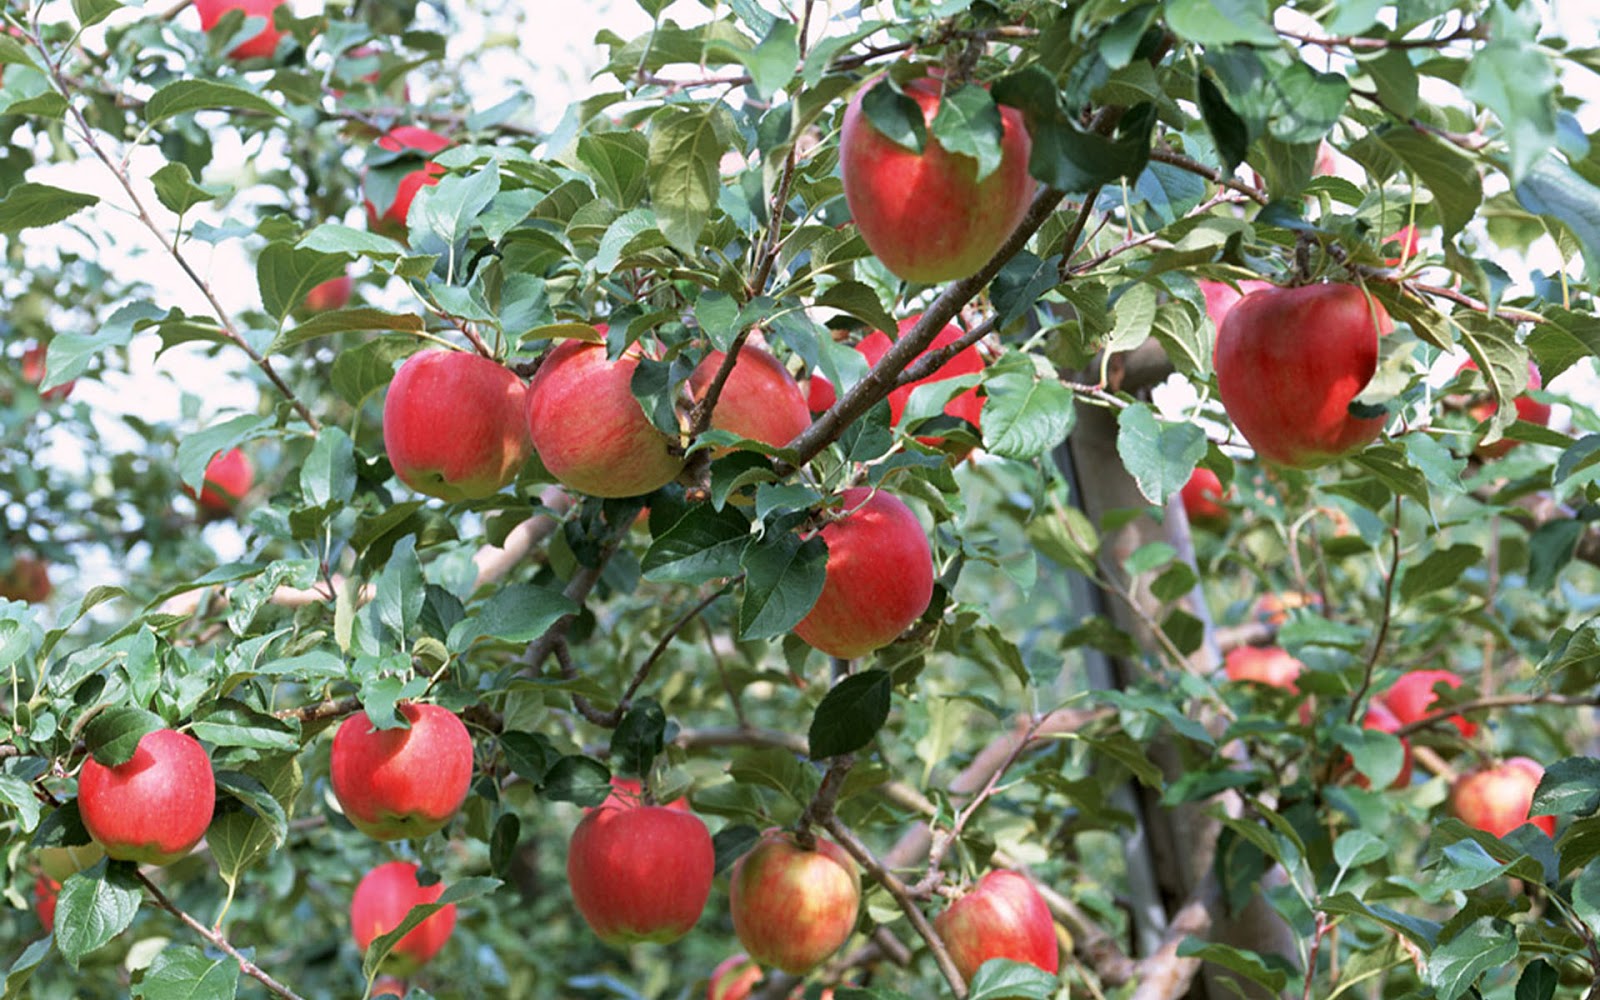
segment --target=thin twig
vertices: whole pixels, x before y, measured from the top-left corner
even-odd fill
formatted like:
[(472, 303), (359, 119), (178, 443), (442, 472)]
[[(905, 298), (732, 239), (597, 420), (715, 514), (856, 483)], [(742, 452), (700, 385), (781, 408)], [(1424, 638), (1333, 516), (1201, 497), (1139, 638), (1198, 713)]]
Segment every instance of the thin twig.
[(191, 915), (177, 906), (142, 872), (136, 870), (135, 875), (158, 906), (174, 916), (210, 943), (236, 961), (241, 972), (255, 979), (271, 992), (285, 1000), (305, 1000), (301, 996), (275, 979), (236, 949), (220, 931), (208, 927)]
[(1365, 710), (1365, 698), (1371, 686), (1373, 675), (1393, 619), (1393, 594), (1399, 568), (1401, 549), (1401, 521), (1402, 509), (1401, 498), (1397, 495), (1394, 502), (1394, 523), (1391, 529), (1392, 548), (1390, 564), (1384, 583), (1382, 616), (1363, 674), (1362, 681), (1351, 702), (1347, 720), (1354, 723)]
[[(579, 706), (589, 721), (606, 728), (616, 728), (631, 705), (633, 698), (678, 634), (713, 603), (728, 592), (728, 587), (724, 586), (710, 594), (677, 619), (661, 637), (652, 651), (640, 665), (614, 709), (593, 717)], [(584, 706), (593, 707), (583, 695), (574, 695), (574, 701), (582, 701)]]

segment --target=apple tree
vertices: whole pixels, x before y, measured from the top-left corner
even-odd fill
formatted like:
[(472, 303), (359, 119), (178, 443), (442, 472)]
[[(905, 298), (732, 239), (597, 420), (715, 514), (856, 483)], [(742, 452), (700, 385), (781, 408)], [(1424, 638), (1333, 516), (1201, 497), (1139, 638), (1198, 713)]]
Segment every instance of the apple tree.
[[(0, 920), (4, 997), (111, 997), (922, 998), (1600, 998), (1600, 758), (1596, 758), (1599, 423), (1592, 413), (1600, 220), (1593, 16), (1552, 0), (879, 0), (638, 0), (593, 38), (594, 79), (554, 126), (532, 124), (530, 78), (558, 3), (7, 0), (0, 14), (0, 810), (7, 906)], [(135, 418), (107, 402), (141, 392), (163, 404)]]

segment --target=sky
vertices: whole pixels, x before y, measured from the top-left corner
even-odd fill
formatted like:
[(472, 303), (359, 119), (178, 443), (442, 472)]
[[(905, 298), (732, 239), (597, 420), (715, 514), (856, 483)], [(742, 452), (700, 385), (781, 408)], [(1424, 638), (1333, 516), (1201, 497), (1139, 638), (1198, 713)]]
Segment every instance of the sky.
[[(592, 40), (602, 28), (630, 38), (649, 29), (650, 17), (632, 0), (489, 0), (471, 6), (490, 10), (486, 16), (462, 16), (449, 32), (451, 57), (470, 51), (486, 52), (483, 71), (467, 81), (474, 108), (488, 108), (516, 92), (512, 80), (525, 82), (533, 97), (532, 122), (544, 130), (556, 125), (569, 103), (606, 85), (590, 82), (605, 54)], [(183, 392), (201, 397), (201, 426), (250, 403), (252, 390), (229, 374), (241, 367), (233, 352), (209, 359), (200, 348), (178, 348), (155, 359), (156, 338), (142, 337), (131, 347), (128, 373), (108, 372), (103, 382), (79, 380), (76, 398), (87, 404), (103, 434), (113, 442), (131, 437), (119, 417), (133, 413), (147, 420), (178, 421)], [(79, 162), (37, 169), (31, 179), (101, 195), (105, 203), (75, 220), (81, 225), (29, 232), (28, 247), (33, 260), (43, 260), (67, 247), (92, 253), (121, 274), (139, 276), (157, 290), (158, 304), (209, 313), (206, 302), (166, 254), (155, 249), (152, 236), (126, 212), (124, 199), (104, 168), (87, 157)], [(210, 282), (224, 306), (236, 313), (258, 305), (251, 246), (237, 239), (216, 247), (191, 241), (184, 251)], [(1591, 0), (1555, 0), (1550, 8), (1557, 26), (1578, 45), (1600, 44), (1600, 5)], [(238, 180), (248, 157), (269, 164), (272, 152), (244, 148), (224, 133), (206, 180)], [(1578, 71), (1568, 81), (1589, 98), (1579, 117), (1588, 132), (1600, 131), (1600, 78)], [(1586, 366), (1556, 384), (1556, 390), (1580, 390), (1586, 398), (1600, 399), (1593, 374)], [(141, 180), (164, 163), (158, 153), (146, 147), (132, 152), (131, 173)], [(690, 24), (709, 16), (699, 0), (678, 0), (665, 15)], [(214, 526), (223, 558), (236, 556), (243, 542), (230, 528)], [(108, 24), (171, 8), (171, 0), (148, 0), (146, 11), (130, 5)], [(63, 439), (44, 460), (79, 465), (83, 457)], [(143, 180), (144, 199), (169, 233), (177, 221), (159, 206)], [(369, 298), (397, 305), (407, 301), (402, 291), (391, 287), (386, 296), (369, 288)], [(1550, 271), (1556, 264), (1548, 250), (1539, 250), (1527, 263)], [(200, 215), (216, 225), (225, 220), (228, 205), (201, 209)], [(299, 15), (314, 12), (322, 0), (290, 0)], [(193, 30), (199, 26), (193, 10), (182, 13), (178, 22)], [(99, 43), (103, 28), (90, 31), (84, 40), (91, 49)], [(50, 7), (58, 18), (66, 8), (65, 0), (54, 0)], [(464, 15), (466, 3), (450, 0), (452, 13)], [(101, 233), (93, 248), (84, 233)], [(845, 6), (835, 0), (824, 8)]]

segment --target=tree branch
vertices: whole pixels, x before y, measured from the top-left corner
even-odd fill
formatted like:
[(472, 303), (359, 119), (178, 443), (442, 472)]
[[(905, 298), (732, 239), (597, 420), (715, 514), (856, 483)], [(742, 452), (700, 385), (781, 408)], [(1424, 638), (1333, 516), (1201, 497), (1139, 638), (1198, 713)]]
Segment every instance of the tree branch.
[(214, 947), (220, 950), (236, 961), (241, 972), (255, 979), (271, 992), (285, 1000), (305, 1000), (292, 990), (275, 979), (237, 950), (220, 931), (206, 926), (190, 914), (176, 906), (143, 872), (136, 869), (135, 874), (155, 903), (198, 934)]

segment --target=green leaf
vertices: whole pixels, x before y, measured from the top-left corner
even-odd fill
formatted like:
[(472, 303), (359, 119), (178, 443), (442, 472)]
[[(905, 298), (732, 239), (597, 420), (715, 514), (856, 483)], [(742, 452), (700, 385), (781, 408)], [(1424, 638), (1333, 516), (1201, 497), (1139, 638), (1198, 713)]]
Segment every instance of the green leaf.
[(734, 576), (741, 572), (741, 556), (750, 539), (750, 522), (747, 516), (731, 505), (719, 511), (707, 503), (690, 507), (677, 522), (655, 539), (643, 557), (641, 565), (645, 578), (653, 582), (703, 583), (715, 579)]
[(192, 729), (195, 737), (222, 747), (234, 746), (267, 751), (294, 752), (300, 750), (300, 728), (298, 722), (262, 712), (232, 698), (210, 700), (195, 712)]
[(356, 471), (353, 440), (338, 426), (330, 426), (323, 429), (301, 466), (299, 480), (304, 501), (308, 506), (319, 507), (334, 501), (345, 503), (352, 498), (356, 484)]
[(720, 874), (756, 845), (762, 834), (756, 827), (745, 824), (728, 824), (713, 837), (715, 864), (714, 871)]
[(773, 638), (789, 631), (809, 612), (822, 590), (828, 558), (827, 547), (819, 535), (803, 540), (789, 532), (750, 543), (742, 555), (742, 565), (746, 572), (745, 592), (739, 608), (739, 639), (744, 640)]
[(164, 721), (153, 713), (134, 706), (118, 706), (107, 709), (95, 716), (84, 729), (85, 746), (97, 762), (107, 767), (116, 767), (131, 760), (143, 735), (166, 727)]
[(639, 698), (624, 715), (612, 735), (610, 746), (611, 758), (618, 772), (627, 775), (647, 776), (656, 757), (663, 751), (667, 720), (661, 706), (652, 698)]
[(22, 182), (11, 185), (0, 200), (0, 235), (13, 236), (26, 229), (47, 226), (63, 221), (83, 209), (98, 203), (97, 197), (38, 183)]
[(178, 472), (181, 482), (197, 495), (201, 491), (206, 467), (217, 454), (234, 448), (273, 423), (272, 417), (256, 414), (241, 414), (195, 433), (184, 436), (179, 442), (177, 453)]
[(575, 155), (601, 195), (617, 207), (624, 210), (633, 208), (646, 192), (649, 146), (646, 136), (634, 131), (617, 131), (583, 136), (578, 141)]
[(264, 310), (280, 322), (293, 310), (301, 305), (307, 293), (315, 286), (345, 274), (347, 265), (343, 255), (331, 254), (295, 247), (283, 242), (273, 242), (264, 247), (257, 261), (257, 281)]
[(809, 756), (815, 761), (852, 752), (868, 745), (887, 720), (891, 707), (892, 677), (886, 670), (875, 668), (844, 678), (826, 694), (814, 713), (808, 735)]
[(142, 887), (135, 875), (136, 867), (130, 863), (103, 861), (86, 871), (73, 875), (64, 882), (57, 901), (55, 942), (62, 955), (74, 969), (78, 968), (83, 958), (108, 943), (130, 925), (138, 911), (142, 896)]
[(282, 113), (275, 105), (257, 93), (237, 86), (199, 79), (183, 79), (165, 85), (152, 96), (145, 106), (145, 118), (148, 123), (155, 124), (172, 117), (194, 111), (220, 109), (256, 112), (279, 118)]
[(508, 731), (501, 734), (500, 743), (507, 762), (514, 772), (536, 786), (542, 785), (551, 769), (561, 756), (549, 738), (541, 734), (518, 731)]
[(334, 361), (330, 374), (333, 387), (340, 397), (352, 405), (359, 405), (372, 393), (387, 386), (393, 379), (396, 362), (420, 349), (424, 343), (414, 338), (396, 336), (380, 338), (340, 352)]
[(1577, 874), (1572, 887), (1572, 896), (1574, 910), (1592, 934), (1600, 933), (1600, 865), (1590, 864)]
[(1050, 1000), (1061, 986), (1058, 978), (1033, 965), (1004, 958), (986, 960), (974, 975), (969, 987), (968, 1000)]
[(416, 540), (414, 536), (407, 536), (396, 543), (378, 578), (372, 605), (377, 621), (389, 630), (392, 640), (403, 645), (420, 615), (425, 595), (421, 566), (415, 551)]
[(1040, 299), (1060, 282), (1061, 257), (1056, 254), (1045, 260), (1023, 249), (1004, 264), (991, 285), (990, 294), (998, 313), (998, 326), (1004, 327), (1021, 318), (1037, 305)]
[[(469, 175), (451, 175), (442, 177), (437, 184), (424, 187), (418, 192), (408, 215), (411, 246), (424, 253), (447, 253), (466, 240), (478, 217), (500, 191), (500, 177), (497, 165), (491, 164)], [(465, 265), (466, 260), (459, 260), (458, 268)]]
[(37, 827), (40, 819), (42, 806), (29, 783), (15, 776), (8, 774), (0, 774), (0, 805), (9, 808), (16, 815), (19, 828), (24, 833), (32, 831)]
[(1531, 815), (1547, 815), (1580, 817), (1593, 815), (1600, 810), (1600, 759), (1589, 757), (1569, 757), (1551, 764), (1546, 770), (1537, 788), (1529, 811)]
[(611, 774), (605, 765), (594, 758), (582, 755), (563, 756), (551, 766), (538, 790), (543, 797), (552, 801), (563, 801), (586, 807), (599, 806), (611, 792)]
[(1407, 565), (1400, 583), (1400, 594), (1403, 601), (1409, 602), (1421, 595), (1447, 587), (1456, 587), (1468, 569), (1483, 564), (1485, 557), (1482, 549), (1475, 545), (1459, 543), (1442, 550), (1434, 551), (1418, 562)]
[(578, 613), (578, 605), (559, 591), (528, 584), (501, 586), (474, 615), (464, 619), (451, 628), (445, 645), (453, 652), (463, 652), (480, 639), (488, 637), (499, 641), (520, 644), (530, 642), (542, 635), (560, 618)]
[(836, 283), (816, 298), (815, 305), (839, 310), (863, 322), (877, 330), (887, 331), (896, 329), (896, 324), (890, 312), (884, 305), (877, 291), (863, 282), (847, 280)]
[(1203, 73), (1197, 77), (1196, 102), (1227, 172), (1231, 174), (1246, 158), (1251, 137), (1247, 124), (1232, 108), (1218, 86), (1210, 76)]
[(1441, 1000), (1457, 1000), (1468, 992), (1476, 981), (1487, 971), (1509, 965), (1518, 955), (1518, 946), (1512, 925), (1495, 917), (1483, 916), (1461, 928), (1452, 938), (1438, 946), (1429, 957), (1424, 980), (1433, 987)]
[(1536, 162), (1515, 187), (1516, 199), (1530, 212), (1552, 219), (1566, 226), (1582, 244), (1586, 260), (1591, 268), (1600, 266), (1600, 189), (1557, 157), (1550, 155)]
[(1274, 75), (1273, 83), (1279, 98), (1274, 115), (1269, 124), (1269, 134), (1283, 142), (1293, 144), (1315, 143), (1324, 138), (1339, 120), (1349, 99), (1351, 86), (1345, 77), (1337, 73), (1317, 72), (1303, 62), (1294, 62)]
[(52, 936), (44, 936), (30, 943), (6, 971), (0, 1000), (18, 1000), (29, 995), (25, 990), (33, 973), (51, 952), (54, 941)]
[(915, 153), (921, 153), (926, 144), (928, 132), (926, 118), (918, 102), (896, 90), (889, 77), (885, 75), (862, 95), (861, 110), (873, 128), (890, 141)]
[(1541, 959), (1536, 959), (1526, 967), (1518, 981), (1514, 1000), (1553, 1000), (1560, 982), (1560, 976), (1556, 969)]
[(947, 89), (941, 97), (936, 115), (930, 124), (933, 137), (947, 152), (970, 157), (977, 163), (976, 179), (982, 181), (1000, 167), (1002, 155), (1003, 122), (998, 108), (988, 90), (975, 84), (968, 83), (952, 91)]
[(1509, 155), (1508, 177), (1514, 185), (1526, 176), (1531, 166), (1543, 159), (1556, 143), (1556, 93), (1557, 79), (1552, 60), (1537, 38), (1541, 26), (1538, 14), (1531, 11), (1517, 12), (1501, 1), (1490, 5), (1487, 20), (1487, 42), (1473, 51), (1460, 85), (1465, 96), (1493, 112), (1500, 120)]
[(1561, 572), (1575, 557), (1578, 543), (1587, 532), (1588, 524), (1568, 518), (1550, 521), (1541, 525), (1533, 532), (1528, 541), (1529, 552), (1528, 589), (1535, 593), (1543, 593), (1553, 587)]
[(1147, 165), (1156, 117), (1153, 103), (1135, 105), (1121, 118), (1114, 137), (1086, 131), (1075, 116), (1062, 107), (1058, 89), (1049, 73), (1034, 65), (998, 80), (991, 91), (997, 103), (1017, 107), (1026, 118), (1032, 142), (1029, 165), (1030, 175), (1050, 186), (1067, 192), (1081, 192), (1125, 178), (1135, 179)]
[(1347, 831), (1339, 836), (1334, 845), (1334, 858), (1343, 870), (1370, 864), (1387, 856), (1389, 852), (1389, 846), (1387, 841), (1367, 831), (1358, 829)]
[(82, 28), (89, 28), (99, 23), (114, 13), (122, 9), (122, 4), (116, 0), (71, 0), (74, 14)]
[(1046, 453), (1066, 438), (1075, 423), (1074, 399), (1071, 390), (1054, 379), (1041, 377), (1032, 363), (1023, 357), (1016, 357), (1016, 363), (1000, 362), (986, 370), (983, 383), (987, 396), (983, 411), (981, 430), (984, 448), (999, 457), (1027, 461)]
[(1162, 505), (1186, 485), (1199, 461), (1206, 454), (1206, 438), (1204, 430), (1194, 423), (1170, 423), (1159, 420), (1151, 406), (1140, 403), (1123, 409), (1118, 420), (1117, 449), (1128, 471), (1135, 479), (1142, 494), (1152, 503)]
[(407, 248), (394, 239), (336, 223), (323, 223), (306, 234), (295, 246), (301, 248), (326, 253), (356, 254), (383, 259), (404, 256)]
[(649, 132), (649, 190), (661, 230), (671, 245), (686, 254), (696, 253), (701, 233), (710, 218), (720, 192), (719, 162), (723, 152), (731, 148), (730, 129), (725, 120), (726, 112), (717, 105), (664, 107), (652, 117)]
[(195, 183), (187, 166), (176, 162), (170, 162), (151, 175), (152, 183), (161, 204), (176, 214), (182, 215), (195, 206), (215, 199), (227, 193), (227, 189), (214, 186), (202, 186)]
[(1483, 200), (1483, 185), (1476, 161), (1439, 139), (1402, 126), (1394, 126), (1376, 133), (1383, 148), (1398, 158), (1432, 193), (1439, 212), (1444, 239), (1450, 240), (1472, 220)]
[(1257, 953), (1222, 943), (1208, 943), (1189, 936), (1179, 946), (1177, 953), (1180, 958), (1197, 958), (1222, 967), (1261, 985), (1271, 995), (1280, 995), (1287, 982), (1287, 976), (1281, 969), (1268, 966)]
[(763, 99), (769, 98), (793, 80), (800, 57), (798, 26), (788, 19), (774, 18), (769, 32), (755, 49), (742, 57), (742, 61), (749, 71), (753, 85)]
[(1275, 46), (1279, 41), (1271, 22), (1266, 0), (1165, 0), (1166, 23), (1181, 38), (1207, 47), (1237, 43)]
[(426, 919), (445, 907), (468, 901), (494, 892), (503, 883), (498, 879), (483, 877), (463, 879), (447, 887), (436, 902), (414, 906), (392, 931), (376, 938), (369, 945), (363, 960), (362, 973), (369, 981), (375, 976), (380, 965), (396, 944)]
[(236, 996), (240, 972), (239, 963), (227, 956), (209, 958), (195, 946), (171, 944), (161, 950), (144, 973), (142, 980), (133, 987), (133, 996), (139, 1000), (231, 1000)]
[(296, 756), (291, 752), (249, 763), (239, 776), (247, 781), (235, 781), (232, 772), (222, 772), (217, 775), (219, 787), (227, 788), (250, 808), (221, 811), (208, 829), (206, 837), (221, 876), (229, 885), (237, 888), (241, 874), (284, 844), (287, 832), (287, 818), (303, 783), (303, 774)]

